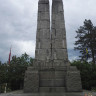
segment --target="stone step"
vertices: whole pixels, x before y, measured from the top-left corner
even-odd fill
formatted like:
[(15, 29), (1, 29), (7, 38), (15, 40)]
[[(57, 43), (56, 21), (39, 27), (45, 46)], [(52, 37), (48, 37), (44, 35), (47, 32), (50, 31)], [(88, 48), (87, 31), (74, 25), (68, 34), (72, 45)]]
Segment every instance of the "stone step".
[(62, 70), (60, 71), (66, 71), (67, 69), (67, 67), (65, 66), (56, 66), (52, 67), (51, 65), (51, 67), (45, 66), (47, 67), (43, 66), (35, 66), (33, 67), (28, 67), (27, 70), (29, 71), (36, 70), (34, 69), (39, 70), (52, 70), (52, 69), (57, 71), (60, 70), (58, 71)]
[(40, 71), (40, 79), (64, 79), (66, 75), (66, 72), (62, 71)]
[(65, 87), (40, 87), (39, 90), (41, 92), (65, 92), (66, 91)]
[(64, 81), (66, 80), (62, 79), (49, 79), (51, 80), (45, 79), (46, 80), (43, 79), (41, 80), (40, 81), (40, 87), (54, 87), (52, 86), (57, 87), (61, 87), (65, 86), (65, 82)]

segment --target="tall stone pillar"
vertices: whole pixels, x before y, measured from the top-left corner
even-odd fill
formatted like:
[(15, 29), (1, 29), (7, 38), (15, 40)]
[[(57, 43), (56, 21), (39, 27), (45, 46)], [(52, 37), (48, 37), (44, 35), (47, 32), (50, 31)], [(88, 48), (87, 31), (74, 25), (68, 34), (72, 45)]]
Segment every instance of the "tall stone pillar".
[[(51, 35), (52, 49), (52, 58), (54, 62), (53, 64), (55, 64), (52, 66), (56, 67), (54, 66), (58, 66), (58, 68), (59, 68), (59, 72), (61, 71), (61, 74), (59, 74), (59, 77), (62, 73), (64, 74), (65, 73), (65, 75), (64, 79), (60, 78), (63, 82), (62, 83), (62, 86), (64, 81), (65, 85), (66, 86), (64, 86), (66, 90), (67, 91), (74, 92), (72, 91), (76, 92), (75, 91), (77, 92), (82, 91), (81, 80), (80, 76), (80, 72), (78, 71), (76, 67), (71, 67), (68, 62), (67, 46), (66, 41), (66, 31), (65, 26), (64, 15), (63, 4), (62, 0), (53, 0), (52, 3), (52, 27), (51, 31), (52, 31)], [(66, 71), (66, 73), (65, 71), (64, 73), (61, 69), (63, 66), (67, 66)], [(57, 80), (60, 85), (58, 78), (56, 78), (56, 82)], [(60, 68), (59, 67), (61, 66), (61, 68)]]
[(36, 44), (35, 59), (38, 60), (42, 61), (43, 59), (43, 61), (51, 59), (50, 58), (50, 17), (49, 13), (50, 15), (49, 10), (49, 0), (39, 0), (38, 7), (38, 13), (37, 28), (36, 43)]
[[(42, 92), (63, 92), (67, 91), (74, 92), (74, 91), (79, 92), (77, 91), (82, 91), (81, 81), (80, 74), (76, 67), (71, 67), (68, 61), (67, 47), (66, 40), (66, 34), (64, 16), (63, 4), (62, 0), (53, 0), (52, 3), (52, 25), (50, 29), (50, 19), (49, 4), (49, 0), (39, 0), (38, 5), (38, 16), (37, 25), (36, 44), (35, 59), (32, 67), (28, 67), (25, 73), (24, 84), (24, 91), (25, 93)], [(51, 28), (51, 33), (50, 31)]]
[(61, 66), (65, 66), (67, 63), (65, 62), (68, 62), (67, 46), (66, 43), (66, 31), (65, 26), (64, 15), (63, 4), (62, 0), (53, 0), (52, 5), (52, 31), (51, 29), (52, 33), (51, 35), (52, 45), (52, 57), (54, 61), (55, 62), (59, 62), (60, 63), (61, 61)]
[(45, 63), (43, 62), (47, 62), (50, 58), (50, 22), (49, 7), (49, 0), (39, 0), (38, 5), (38, 14), (37, 27), (36, 42), (35, 57), (34, 66), (32, 67), (28, 67), (26, 72), (25, 72), (24, 87), (24, 92), (26, 93), (39, 92), (40, 88), (40, 68), (45, 66), (44, 65)]

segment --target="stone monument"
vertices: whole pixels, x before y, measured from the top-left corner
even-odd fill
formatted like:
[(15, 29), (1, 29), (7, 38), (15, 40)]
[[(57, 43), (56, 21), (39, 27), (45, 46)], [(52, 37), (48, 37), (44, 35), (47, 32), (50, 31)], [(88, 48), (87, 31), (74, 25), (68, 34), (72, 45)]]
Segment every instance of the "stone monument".
[[(38, 5), (38, 22), (37, 27), (36, 42), (35, 59), (32, 67), (28, 67), (26, 73), (25, 71), (24, 87), (24, 91), (25, 93), (42, 92), (78, 92), (82, 91), (81, 81), (80, 74), (76, 67), (74, 67), (70, 66), (70, 64), (68, 60), (67, 48), (66, 39), (66, 34), (64, 16), (63, 4), (62, 0), (52, 0), (52, 19), (50, 23), (49, 0), (39, 0)], [(51, 24), (51, 29), (50, 27)]]

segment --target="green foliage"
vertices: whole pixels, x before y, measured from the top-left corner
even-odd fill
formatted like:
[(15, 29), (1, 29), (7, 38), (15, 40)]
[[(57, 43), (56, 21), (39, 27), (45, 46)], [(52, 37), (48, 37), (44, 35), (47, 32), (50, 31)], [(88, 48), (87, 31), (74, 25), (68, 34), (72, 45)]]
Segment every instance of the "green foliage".
[(72, 64), (70, 65), (75, 66), (80, 70), (81, 78), (83, 89), (87, 89), (90, 90), (94, 87), (96, 87), (96, 64), (94, 67), (92, 63), (89, 63), (85, 61), (81, 62), (82, 61), (74, 61), (70, 63)]
[(96, 87), (94, 87), (90, 90), (93, 92), (96, 92)]
[(2, 64), (1, 62), (0, 67), (0, 92), (4, 92), (4, 87), (3, 87), (5, 82), (7, 81), (7, 64)]
[(76, 47), (74, 49), (79, 51), (81, 54), (81, 56), (79, 56), (81, 60), (85, 61), (86, 59), (87, 61), (86, 57), (87, 59), (86, 54), (86, 47), (88, 50), (88, 57), (91, 61), (92, 59), (92, 61), (95, 65), (96, 61), (95, 63), (96, 59), (96, 27), (95, 25), (94, 27), (92, 23), (91, 20), (86, 20), (85, 18), (84, 25), (83, 26), (79, 26), (81, 27), (76, 31), (77, 35), (76, 37), (77, 41), (75, 41), (75, 43)]
[(10, 64), (10, 65), (5, 63), (5, 64), (0, 63), (0, 83), (1, 87), (0, 87), (2, 91), (3, 92), (4, 92), (4, 88), (2, 88), (3, 84), (6, 83), (7, 83), (7, 89), (8, 91), (12, 90), (16, 90), (21, 89), (23, 88), (24, 80), (25, 70), (26, 70), (28, 66), (32, 66), (33, 64), (33, 58), (29, 57), (29, 54), (28, 56), (25, 52), (25, 54), (21, 54), (23, 55), (19, 57), (13, 56), (11, 61)]

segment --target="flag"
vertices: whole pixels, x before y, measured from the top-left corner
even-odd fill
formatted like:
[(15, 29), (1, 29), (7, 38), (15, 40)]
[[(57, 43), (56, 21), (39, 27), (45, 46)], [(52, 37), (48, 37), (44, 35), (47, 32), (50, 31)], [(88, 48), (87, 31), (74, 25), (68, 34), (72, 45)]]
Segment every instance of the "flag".
[(11, 53), (11, 49), (10, 47), (9, 59), (9, 65), (10, 63)]
[(88, 49), (86, 47), (86, 57), (88, 60)]

